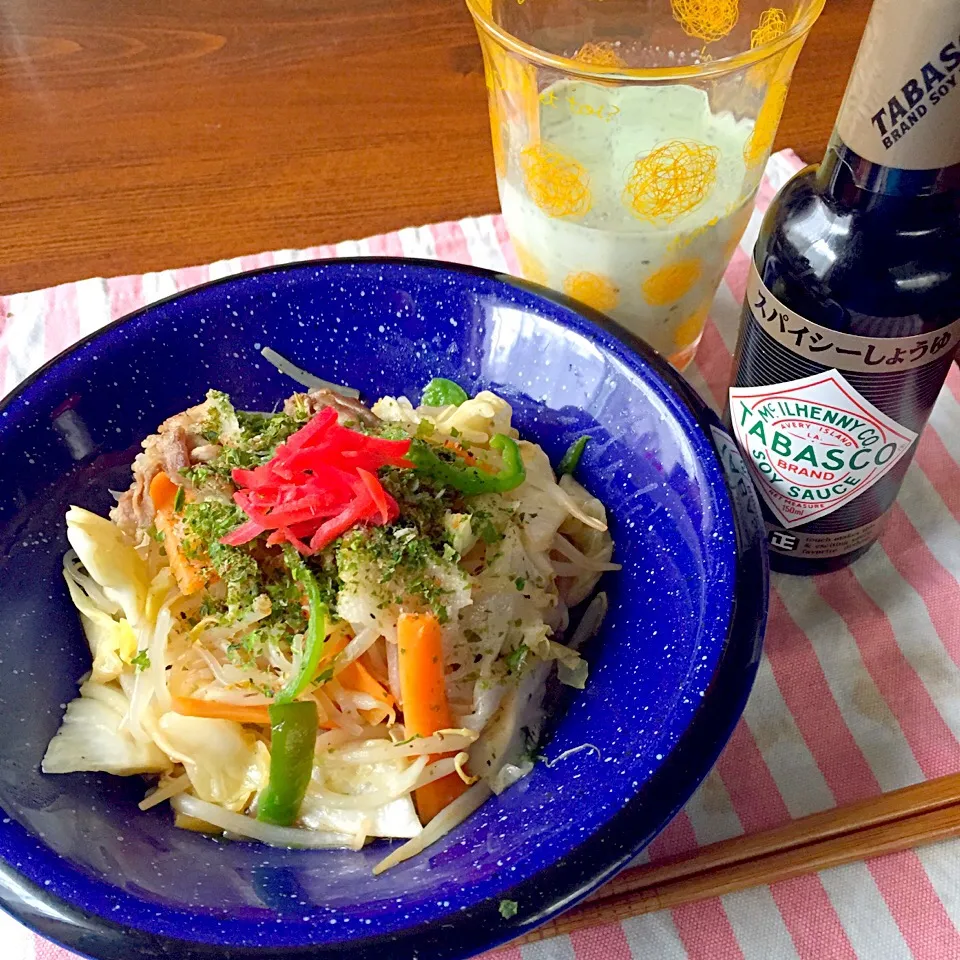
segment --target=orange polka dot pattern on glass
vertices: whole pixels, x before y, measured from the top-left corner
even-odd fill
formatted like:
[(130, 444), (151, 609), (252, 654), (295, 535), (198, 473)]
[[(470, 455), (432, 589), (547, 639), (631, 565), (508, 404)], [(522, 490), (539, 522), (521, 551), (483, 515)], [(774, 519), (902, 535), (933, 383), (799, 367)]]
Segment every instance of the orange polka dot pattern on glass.
[(587, 271), (569, 273), (563, 283), (563, 291), (568, 295), (598, 310), (604, 311), (613, 309), (619, 301), (619, 290), (612, 280), (605, 276)]
[(784, 10), (780, 8), (769, 8), (762, 12), (759, 21), (758, 27), (752, 30), (750, 35), (751, 50), (780, 37), (787, 29), (787, 18)]
[(626, 67), (626, 62), (617, 52), (611, 42), (588, 42), (583, 44), (573, 56), (574, 60), (587, 64), (604, 67)]
[(523, 277), (533, 282), (546, 285), (548, 277), (546, 269), (538, 258), (523, 245), (513, 240), (513, 246), (521, 273)]
[(624, 202), (637, 218), (653, 223), (669, 223), (697, 207), (708, 196), (716, 181), (718, 160), (720, 152), (717, 147), (691, 140), (677, 139), (659, 145), (651, 152), (635, 161), (623, 195)]
[(666, 265), (649, 276), (640, 287), (646, 302), (653, 306), (664, 306), (675, 302), (687, 294), (700, 277), (702, 270), (700, 259), (691, 258)]
[(739, 0), (671, 0), (672, 15), (687, 35), (708, 42), (716, 41), (726, 36), (737, 23), (739, 16)]
[(787, 85), (785, 81), (775, 81), (770, 87), (758, 114), (753, 131), (745, 143), (743, 154), (744, 160), (748, 167), (756, 167), (765, 158), (773, 143), (785, 103), (787, 94)]
[(559, 218), (584, 216), (590, 209), (592, 203), (587, 172), (581, 164), (548, 144), (536, 143), (527, 147), (521, 152), (520, 159), (526, 190), (532, 201), (548, 215)]
[(706, 321), (709, 305), (708, 303), (686, 318), (674, 329), (673, 334), (674, 345), (680, 350), (689, 346), (697, 341), (701, 334)]

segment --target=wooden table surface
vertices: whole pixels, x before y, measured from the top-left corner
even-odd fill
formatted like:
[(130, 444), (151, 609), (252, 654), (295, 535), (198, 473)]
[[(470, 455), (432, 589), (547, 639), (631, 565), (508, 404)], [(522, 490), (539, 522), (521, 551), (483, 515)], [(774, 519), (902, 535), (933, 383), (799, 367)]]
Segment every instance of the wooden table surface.
[[(303, 247), (373, 234), (409, 225), (490, 212), (497, 207), (480, 51), (471, 21), (461, 0), (54, 0), (31, 0), (0, 7), (0, 293), (12, 293), (94, 275), (107, 276), (175, 267), (271, 249)], [(801, 57), (776, 144), (794, 147), (804, 159), (817, 160), (824, 149), (869, 8), (869, 0), (830, 0)]]

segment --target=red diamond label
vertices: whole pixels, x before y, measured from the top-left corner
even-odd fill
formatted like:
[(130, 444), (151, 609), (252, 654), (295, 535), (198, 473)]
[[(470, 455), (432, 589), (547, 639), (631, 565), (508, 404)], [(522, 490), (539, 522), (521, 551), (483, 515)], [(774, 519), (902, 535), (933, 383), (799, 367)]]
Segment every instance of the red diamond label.
[(803, 379), (757, 387), (730, 387), (729, 396), (734, 435), (752, 471), (757, 488), (779, 522), (786, 528), (799, 526), (837, 510), (871, 487), (893, 468), (918, 436), (883, 413), (856, 391), (838, 371), (830, 370)]

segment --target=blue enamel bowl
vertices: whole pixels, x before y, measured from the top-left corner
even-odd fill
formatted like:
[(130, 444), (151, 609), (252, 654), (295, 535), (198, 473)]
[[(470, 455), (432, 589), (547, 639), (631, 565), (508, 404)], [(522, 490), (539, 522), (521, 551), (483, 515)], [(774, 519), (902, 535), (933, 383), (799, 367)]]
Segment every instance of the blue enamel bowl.
[[(463, 958), (512, 939), (574, 904), (630, 861), (674, 815), (710, 769), (742, 711), (759, 659), (767, 609), (767, 565), (758, 505), (727, 433), (701, 400), (663, 360), (597, 313), (537, 286), (485, 271), (426, 262), (370, 259), (300, 264), (248, 274), (200, 287), (131, 315), (78, 344), (31, 377), (0, 406), (0, 712), (0, 905), (38, 932), (82, 954), (105, 960), (276, 958)], [(606, 576), (610, 610), (600, 633), (584, 650), (592, 668), (587, 688), (558, 705), (544, 762), (429, 850), (375, 879), (370, 867), (384, 855), (384, 842), (358, 852), (294, 851), (212, 839), (175, 829), (168, 808), (139, 812), (143, 781), (90, 774), (43, 776), (39, 762), (90, 658), (61, 576), (65, 510), (73, 503), (104, 513), (111, 505), (110, 489), (124, 489), (139, 441), (168, 416), (200, 401), (210, 385), (227, 391), (247, 409), (269, 409), (297, 387), (260, 358), (266, 344), (323, 378), (359, 387), (364, 397), (418, 392), (432, 376), (453, 377), (471, 392), (491, 388), (511, 401), (519, 429), (556, 459), (576, 436), (591, 434), (578, 476), (607, 506), (622, 572)], [(502, 900), (517, 902), (516, 916), (501, 917)]]

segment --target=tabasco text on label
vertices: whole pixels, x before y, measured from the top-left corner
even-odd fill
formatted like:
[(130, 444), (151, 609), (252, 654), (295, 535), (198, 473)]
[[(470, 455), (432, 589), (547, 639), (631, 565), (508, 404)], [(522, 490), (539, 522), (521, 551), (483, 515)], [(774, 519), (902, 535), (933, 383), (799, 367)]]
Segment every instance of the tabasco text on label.
[(759, 491), (778, 521), (786, 528), (796, 527), (833, 512), (868, 489), (894, 467), (916, 438), (916, 434), (894, 421), (859, 394), (836, 369), (805, 378), (779, 384), (754, 387), (733, 387), (730, 391), (730, 414), (735, 436), (751, 467)]

